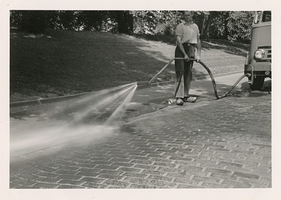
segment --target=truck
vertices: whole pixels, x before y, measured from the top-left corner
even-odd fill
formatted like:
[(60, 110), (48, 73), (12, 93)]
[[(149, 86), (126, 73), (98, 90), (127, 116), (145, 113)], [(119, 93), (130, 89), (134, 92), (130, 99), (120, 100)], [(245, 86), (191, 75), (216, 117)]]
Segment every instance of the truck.
[(264, 81), (267, 77), (271, 78), (271, 73), (272, 75), (271, 68), (272, 55), (271, 42), (271, 11), (257, 11), (255, 12), (251, 31), (251, 37), (250, 48), (245, 61), (244, 70), (244, 74), (247, 74), (248, 80), (251, 90), (261, 90), (263, 87)]

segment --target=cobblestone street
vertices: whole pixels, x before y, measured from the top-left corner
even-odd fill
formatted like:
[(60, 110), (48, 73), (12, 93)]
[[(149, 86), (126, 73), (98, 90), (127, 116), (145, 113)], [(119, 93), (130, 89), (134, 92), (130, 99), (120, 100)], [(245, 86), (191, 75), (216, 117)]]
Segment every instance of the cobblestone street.
[(200, 99), (196, 104), (186, 104), (181, 107), (171, 105), (155, 112), (146, 114), (130, 119), (118, 130), (113, 135), (106, 137), (99, 142), (89, 141), (84, 145), (85, 139), (77, 140), (75, 145), (60, 148), (59, 146), (52, 147), (55, 153), (44, 154), (36, 152), (39, 157), (32, 157), (32, 153), (11, 161), (10, 168), (10, 188), (125, 188), (226, 188), (272, 188), (271, 147), (271, 95), (263, 92), (257, 92), (245, 97), (231, 96), (220, 100)]

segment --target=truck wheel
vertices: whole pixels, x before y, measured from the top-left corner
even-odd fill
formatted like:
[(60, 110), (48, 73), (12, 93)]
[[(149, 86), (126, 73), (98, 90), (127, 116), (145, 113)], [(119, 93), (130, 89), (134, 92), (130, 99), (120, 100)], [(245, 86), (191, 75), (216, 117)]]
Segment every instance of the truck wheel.
[(261, 90), (263, 86), (264, 82), (264, 77), (257, 77), (253, 79), (253, 84), (250, 84), (251, 91), (252, 90)]

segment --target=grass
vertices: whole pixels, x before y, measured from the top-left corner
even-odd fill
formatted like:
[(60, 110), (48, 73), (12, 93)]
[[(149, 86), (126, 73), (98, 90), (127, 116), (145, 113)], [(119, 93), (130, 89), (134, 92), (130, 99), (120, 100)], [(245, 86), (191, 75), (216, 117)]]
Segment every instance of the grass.
[[(33, 99), (68, 95), (83, 92), (94, 91), (137, 81), (149, 81), (173, 56), (175, 47), (172, 37), (156, 37), (130, 36), (121, 34), (117, 34), (94, 32), (81, 32), (58, 30), (48, 30), (45, 35), (39, 35), (35, 36), (15, 31), (11, 31), (10, 44), (10, 101), (12, 102)], [(244, 44), (238, 44), (232, 45), (228, 43), (224, 44), (223, 41), (212, 42), (203, 42), (202, 59), (210, 68), (214, 74), (225, 73), (232, 71), (242, 70), (246, 50)], [(174, 76), (173, 67), (169, 67), (161, 77), (160, 81), (172, 80)], [(198, 75), (205, 73), (198, 68), (194, 68), (194, 73)], [(218, 60), (222, 56), (223, 60)]]

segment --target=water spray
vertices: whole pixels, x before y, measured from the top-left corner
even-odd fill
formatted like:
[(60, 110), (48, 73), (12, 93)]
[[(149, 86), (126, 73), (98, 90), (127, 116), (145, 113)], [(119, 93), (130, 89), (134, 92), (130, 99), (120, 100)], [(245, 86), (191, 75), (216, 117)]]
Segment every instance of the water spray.
[(245, 74), (238, 79), (230, 89), (230, 90), (223, 94), (224, 95), (219, 96), (217, 90), (216, 86), (216, 82), (213, 75), (211, 71), (201, 60), (197, 61), (197, 60), (192, 58), (188, 59), (176, 57), (172, 59), (154, 76), (148, 83), (148, 84), (152, 84), (152, 83), (167, 67), (175, 60), (186, 60), (195, 61), (203, 66), (208, 73), (211, 79), (214, 91), (214, 93), (217, 99), (220, 99), (226, 97), (235, 87), (243, 78), (248, 77), (251, 75), (249, 74)]
[(137, 88), (137, 82), (135, 82), (134, 84), (133, 82), (132, 88), (131, 86), (127, 92), (125, 100), (121, 103), (121, 104), (111, 115), (107, 120), (105, 124), (108, 125), (116, 125), (121, 119), (125, 111), (126, 111), (127, 105), (131, 100)]
[[(107, 89), (97, 92), (93, 92), (68, 102), (65, 102), (63, 107), (61, 104), (50, 111), (50, 117), (47, 123), (43, 121), (37, 122), (32, 126), (28, 126), (11, 132), (10, 141), (10, 152), (11, 158), (16, 159), (25, 154), (40, 152), (47, 152), (47, 150), (53, 148), (52, 152), (58, 151), (62, 148), (75, 145), (82, 145), (82, 146), (113, 134), (119, 129), (119, 123), (137, 88), (137, 82), (136, 82)], [(86, 122), (90, 119), (90, 123)]]
[(66, 102), (66, 106), (60, 106), (52, 116), (52, 118), (60, 119), (67, 115), (69, 123), (76, 124), (90, 117), (95, 118), (105, 114), (108, 115), (113, 108), (118, 106), (118, 103), (122, 103), (131, 92), (132, 88), (136, 87), (136, 83), (131, 83), (129, 84), (123, 85), (111, 88), (96, 92), (89, 93), (78, 98), (73, 101)]

